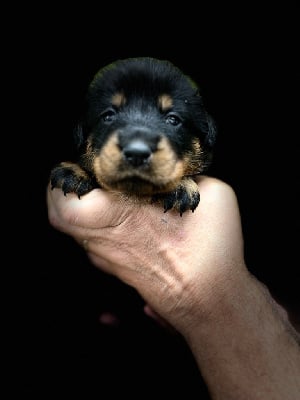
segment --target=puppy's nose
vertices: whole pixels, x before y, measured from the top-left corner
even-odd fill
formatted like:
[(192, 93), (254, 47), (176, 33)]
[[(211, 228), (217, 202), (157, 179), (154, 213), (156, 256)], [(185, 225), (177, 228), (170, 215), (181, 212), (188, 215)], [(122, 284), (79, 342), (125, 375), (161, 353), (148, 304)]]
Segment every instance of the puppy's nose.
[(150, 146), (146, 143), (141, 140), (137, 139), (133, 140), (126, 145), (123, 149), (123, 154), (127, 162), (133, 166), (136, 167), (143, 165), (149, 162), (150, 157), (152, 153)]

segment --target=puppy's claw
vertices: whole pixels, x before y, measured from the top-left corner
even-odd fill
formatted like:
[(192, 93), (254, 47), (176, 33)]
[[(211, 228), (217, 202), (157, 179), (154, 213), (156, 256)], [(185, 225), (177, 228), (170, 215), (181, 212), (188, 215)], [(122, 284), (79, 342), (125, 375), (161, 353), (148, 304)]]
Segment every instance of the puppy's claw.
[(196, 192), (187, 191), (184, 187), (178, 187), (175, 191), (171, 192), (164, 196), (163, 201), (164, 213), (173, 208), (177, 210), (181, 216), (188, 210), (194, 211), (197, 207), (199, 203), (200, 199), (200, 195), (198, 191)]
[(85, 194), (91, 191), (96, 185), (86, 172), (80, 169), (80, 167), (74, 164), (67, 164), (62, 163), (51, 171), (50, 179), (51, 187), (52, 189), (56, 188), (60, 188), (63, 192), (65, 196), (69, 193), (76, 193), (79, 199)]
[(169, 210), (173, 208), (175, 204), (177, 199), (176, 192), (177, 191), (174, 191), (165, 196), (163, 201), (164, 211), (165, 213)]

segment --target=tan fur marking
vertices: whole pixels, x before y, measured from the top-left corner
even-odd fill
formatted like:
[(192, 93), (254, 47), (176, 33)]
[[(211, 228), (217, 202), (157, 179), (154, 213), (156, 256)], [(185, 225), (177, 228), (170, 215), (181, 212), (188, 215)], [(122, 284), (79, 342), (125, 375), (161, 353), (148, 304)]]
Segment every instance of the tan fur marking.
[(166, 111), (170, 109), (173, 105), (173, 101), (171, 97), (172, 96), (166, 95), (168, 94), (164, 94), (160, 96), (159, 96), (158, 100), (158, 104), (159, 108), (163, 111)]
[(184, 162), (178, 159), (176, 155), (170, 145), (168, 140), (164, 136), (159, 142), (157, 147), (157, 151), (153, 155), (152, 163), (154, 172), (157, 179), (167, 185), (167, 192), (169, 189), (169, 187), (175, 187), (184, 175)]
[(200, 142), (198, 142), (200, 141), (195, 139), (192, 144), (192, 150), (184, 156), (184, 165), (185, 165), (184, 169), (185, 171), (184, 175), (192, 175), (199, 174), (203, 169), (205, 165), (204, 166), (203, 158), (203, 154)]
[(140, 167), (133, 167), (125, 161), (118, 145), (118, 138), (115, 132), (109, 139), (98, 154), (94, 156), (92, 167), (97, 180), (100, 185), (108, 189), (112, 190), (137, 193), (141, 195), (150, 195), (156, 193), (161, 193), (168, 192), (175, 189), (178, 185), (184, 174), (185, 168), (185, 162), (178, 159), (171, 147), (169, 142), (166, 138), (162, 138), (159, 143), (157, 151), (153, 153), (150, 161), (148, 165)]
[(196, 182), (190, 178), (184, 178), (181, 185), (184, 187), (188, 195), (192, 198), (194, 194), (198, 192), (198, 186)]
[(84, 154), (81, 159), (81, 160), (83, 164), (87, 169), (92, 171), (93, 169), (93, 163), (95, 156), (96, 155), (92, 145), (90, 139), (88, 139), (85, 153)]
[(118, 179), (119, 175), (119, 167), (122, 160), (122, 155), (118, 145), (118, 138), (116, 133), (109, 138), (106, 144), (102, 148), (100, 153), (95, 156), (93, 162), (93, 167), (94, 173), (99, 184), (105, 187), (109, 188), (108, 182), (112, 179)]
[(119, 92), (114, 95), (113, 96), (111, 101), (114, 106), (118, 108), (119, 108), (125, 104), (126, 103), (126, 99), (124, 93)]

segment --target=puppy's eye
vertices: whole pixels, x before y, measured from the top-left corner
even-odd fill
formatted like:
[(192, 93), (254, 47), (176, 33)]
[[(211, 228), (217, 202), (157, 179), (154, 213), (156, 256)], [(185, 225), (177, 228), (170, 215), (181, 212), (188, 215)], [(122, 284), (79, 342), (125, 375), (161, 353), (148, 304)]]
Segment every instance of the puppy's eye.
[(114, 109), (110, 108), (101, 113), (101, 117), (104, 122), (107, 123), (113, 122), (116, 116), (116, 111)]
[(173, 113), (169, 113), (166, 117), (166, 123), (170, 124), (174, 126), (178, 126), (182, 121), (179, 116)]

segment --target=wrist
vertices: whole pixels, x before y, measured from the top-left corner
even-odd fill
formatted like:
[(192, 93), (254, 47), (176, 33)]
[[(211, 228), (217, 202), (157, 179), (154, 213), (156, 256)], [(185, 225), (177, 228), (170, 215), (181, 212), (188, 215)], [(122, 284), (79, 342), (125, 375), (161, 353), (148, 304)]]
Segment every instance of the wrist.
[(211, 287), (211, 296), (204, 296), (199, 303), (198, 308), (195, 307), (191, 319), (194, 323), (189, 326), (188, 323), (182, 333), (188, 342), (199, 341), (199, 335), (208, 336), (214, 343), (215, 339), (211, 336), (220, 336), (221, 341), (227, 331), (232, 337), (239, 327), (244, 333), (244, 329), (247, 325), (248, 331), (253, 327), (257, 331), (257, 326), (261, 327), (262, 322), (268, 317), (275, 312), (279, 312), (279, 306), (272, 298), (267, 288), (252, 275), (249, 272), (246, 268), (242, 271), (239, 269), (235, 276), (227, 276), (227, 280), (220, 283), (216, 282), (215, 285), (219, 288)]
[(233, 262), (231, 266), (221, 265), (216, 269), (211, 268), (210, 272), (206, 271), (203, 277), (198, 274), (195, 278), (189, 280), (188, 286), (186, 285), (182, 302), (185, 306), (181, 313), (177, 317), (175, 326), (186, 339), (188, 341), (192, 341), (194, 336), (198, 339), (198, 331), (206, 333), (208, 329), (215, 330), (225, 325), (230, 325), (233, 319), (240, 316), (242, 302), (249, 303), (246, 297), (251, 296), (252, 286), (254, 285), (253, 278), (247, 269), (243, 261)]
[[(256, 399), (257, 393), (259, 398), (282, 399), (289, 392), (289, 388), (293, 388), (289, 398), (294, 399), (294, 389), (299, 395), (300, 387), (299, 371), (300, 365), (300, 359), (299, 336), (288, 320), (287, 314), (272, 298), (267, 288), (248, 273), (248, 279), (237, 279), (231, 287), (230, 292), (224, 293), (223, 300), (200, 320), (190, 329), (184, 331), (184, 336), (191, 349), (214, 398), (220, 396), (225, 399), (238, 398)], [(229, 392), (234, 397), (225, 397)]]

